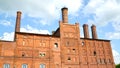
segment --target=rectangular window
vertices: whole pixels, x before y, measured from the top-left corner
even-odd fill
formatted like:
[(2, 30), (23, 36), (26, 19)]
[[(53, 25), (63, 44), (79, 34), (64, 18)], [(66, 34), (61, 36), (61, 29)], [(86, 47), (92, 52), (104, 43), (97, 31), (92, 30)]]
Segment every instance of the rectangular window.
[(4, 68), (10, 68), (10, 64), (4, 64)]
[(40, 68), (45, 68), (45, 64), (40, 64)]
[(22, 68), (28, 68), (28, 65), (26, 64), (22, 64)]

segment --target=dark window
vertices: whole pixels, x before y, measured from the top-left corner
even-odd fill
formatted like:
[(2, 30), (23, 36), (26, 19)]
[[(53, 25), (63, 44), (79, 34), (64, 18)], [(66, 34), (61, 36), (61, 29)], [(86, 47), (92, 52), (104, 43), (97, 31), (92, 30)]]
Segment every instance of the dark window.
[(69, 58), (68, 56), (68, 60), (71, 60), (70, 56)]
[(94, 51), (94, 56), (96, 56), (96, 51)]
[(22, 54), (22, 57), (26, 56), (25, 55), (24, 51)]
[(75, 52), (75, 49), (73, 49), (73, 52)]

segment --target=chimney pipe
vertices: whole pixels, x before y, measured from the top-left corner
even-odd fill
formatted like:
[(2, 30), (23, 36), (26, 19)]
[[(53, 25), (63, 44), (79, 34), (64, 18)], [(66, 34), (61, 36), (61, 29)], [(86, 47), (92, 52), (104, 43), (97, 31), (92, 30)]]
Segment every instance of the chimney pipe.
[(17, 11), (16, 24), (15, 32), (20, 32), (20, 26), (21, 16), (22, 12), (21, 11)]
[(62, 10), (62, 22), (64, 23), (68, 23), (68, 8), (64, 7), (60, 10)]
[(96, 27), (97, 26), (93, 25), (91, 26), (92, 36), (93, 39), (97, 39), (98, 37), (97, 36)]
[(83, 26), (84, 38), (89, 38), (89, 33), (88, 26), (89, 25), (85, 24)]

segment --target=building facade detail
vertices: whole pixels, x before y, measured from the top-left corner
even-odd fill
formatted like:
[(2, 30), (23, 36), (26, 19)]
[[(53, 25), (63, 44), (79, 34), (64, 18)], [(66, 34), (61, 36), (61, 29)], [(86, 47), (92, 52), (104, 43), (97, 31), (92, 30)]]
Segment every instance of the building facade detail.
[(88, 25), (86, 24), (83, 25), (84, 37), (85, 38), (80, 38), (80, 24), (78, 23), (72, 24), (68, 23), (68, 8), (65, 7), (61, 9), (62, 13), (62, 21), (59, 21), (59, 26), (56, 31), (53, 32), (52, 35), (44, 34), (38, 34), (32, 33), (20, 32), (21, 14), (23, 13), (19, 11), (18, 10), (16, 20), (15, 37), (14, 41), (10, 41), (0, 40), (0, 68), (115, 68), (112, 52), (110, 41), (111, 40), (98, 39), (97, 35), (96, 26), (94, 25), (91, 26), (92, 39), (91, 37), (90, 39)]

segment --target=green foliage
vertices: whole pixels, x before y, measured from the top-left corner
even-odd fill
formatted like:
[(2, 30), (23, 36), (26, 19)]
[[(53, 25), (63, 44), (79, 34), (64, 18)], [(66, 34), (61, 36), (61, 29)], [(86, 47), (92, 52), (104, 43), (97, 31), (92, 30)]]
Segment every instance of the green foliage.
[(117, 63), (116, 68), (120, 68), (120, 64), (118, 64)]

